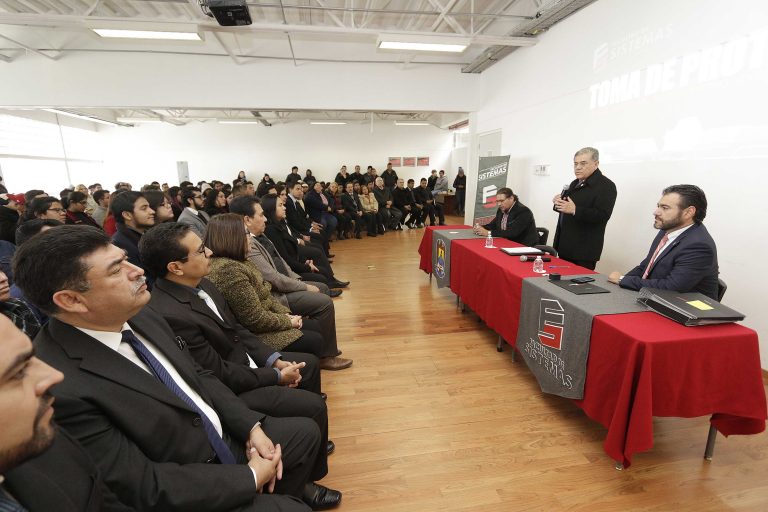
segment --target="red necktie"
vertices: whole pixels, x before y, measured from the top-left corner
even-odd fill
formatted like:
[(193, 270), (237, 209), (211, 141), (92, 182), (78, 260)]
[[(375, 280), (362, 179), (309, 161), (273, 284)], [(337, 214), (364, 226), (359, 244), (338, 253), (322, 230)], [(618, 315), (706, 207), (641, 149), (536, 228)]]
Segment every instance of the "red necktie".
[(645, 270), (643, 274), (642, 279), (646, 279), (658, 255), (663, 247), (664, 247), (668, 240), (668, 234), (665, 234), (661, 239)]

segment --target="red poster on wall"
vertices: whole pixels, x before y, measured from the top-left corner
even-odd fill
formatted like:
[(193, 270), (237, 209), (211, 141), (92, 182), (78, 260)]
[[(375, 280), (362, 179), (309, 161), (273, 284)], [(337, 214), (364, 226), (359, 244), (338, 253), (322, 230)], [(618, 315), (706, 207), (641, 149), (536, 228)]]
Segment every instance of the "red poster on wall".
[(388, 163), (395, 167), (399, 167), (402, 165), (401, 162), (401, 157), (389, 157), (388, 159)]
[(404, 166), (413, 167), (415, 166), (416, 158), (414, 157), (405, 157), (404, 156), (402, 165)]
[(417, 160), (417, 166), (423, 167), (427, 167), (430, 165), (429, 162), (429, 157), (418, 157)]

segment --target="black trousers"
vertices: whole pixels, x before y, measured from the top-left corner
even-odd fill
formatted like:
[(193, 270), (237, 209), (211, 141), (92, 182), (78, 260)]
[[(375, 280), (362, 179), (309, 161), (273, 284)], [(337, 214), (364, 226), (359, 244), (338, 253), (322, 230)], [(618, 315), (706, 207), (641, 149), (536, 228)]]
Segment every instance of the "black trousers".
[(335, 340), (335, 332), (332, 340), (326, 340), (324, 334), (324, 330), (321, 325), (317, 320), (307, 318), (303, 319), (302, 336), (297, 340), (284, 348), (293, 352), (299, 352), (313, 354), (319, 358), (332, 357), (336, 356), (338, 351)]

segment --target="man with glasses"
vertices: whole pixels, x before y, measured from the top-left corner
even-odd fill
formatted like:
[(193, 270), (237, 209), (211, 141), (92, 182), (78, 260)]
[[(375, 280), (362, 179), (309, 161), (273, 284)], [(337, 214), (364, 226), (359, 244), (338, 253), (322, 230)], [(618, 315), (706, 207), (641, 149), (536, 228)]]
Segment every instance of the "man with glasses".
[(476, 226), (473, 231), (478, 235), (485, 236), (490, 232), (493, 237), (505, 238), (523, 245), (532, 247), (538, 243), (538, 236), (533, 215), (530, 209), (518, 201), (517, 197), (510, 188), (505, 187), (498, 190), (496, 197), (496, 203), (498, 207), (495, 218), (489, 223), (483, 226)]
[(207, 224), (210, 218), (206, 212), (202, 211), (203, 203), (202, 191), (196, 187), (188, 187), (181, 192), (182, 203), (185, 208), (179, 216), (177, 222), (189, 225), (193, 232), (194, 232), (203, 240)]
[(89, 225), (101, 229), (97, 222), (86, 212), (88, 196), (84, 192), (74, 191), (69, 195), (66, 216), (65, 224), (84, 225)]

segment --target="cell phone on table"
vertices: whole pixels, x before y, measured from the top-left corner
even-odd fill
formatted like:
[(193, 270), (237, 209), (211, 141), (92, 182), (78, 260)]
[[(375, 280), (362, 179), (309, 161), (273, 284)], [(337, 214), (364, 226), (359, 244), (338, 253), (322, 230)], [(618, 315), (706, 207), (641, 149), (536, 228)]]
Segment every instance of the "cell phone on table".
[(569, 280), (573, 283), (579, 284), (583, 284), (595, 281), (595, 279), (591, 277), (587, 276), (583, 276), (585, 277), (580, 277)]

